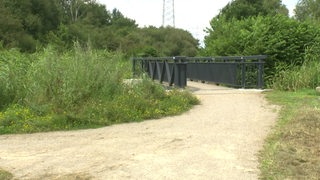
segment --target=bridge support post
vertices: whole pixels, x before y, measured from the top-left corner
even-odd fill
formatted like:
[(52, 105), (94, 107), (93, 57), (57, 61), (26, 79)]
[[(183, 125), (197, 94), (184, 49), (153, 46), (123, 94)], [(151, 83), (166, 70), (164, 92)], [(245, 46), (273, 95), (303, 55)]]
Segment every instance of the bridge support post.
[(176, 63), (174, 69), (175, 67), (174, 74), (174, 82), (175, 86), (177, 86), (181, 88), (182, 88), (186, 87), (187, 83), (187, 64), (185, 63)]

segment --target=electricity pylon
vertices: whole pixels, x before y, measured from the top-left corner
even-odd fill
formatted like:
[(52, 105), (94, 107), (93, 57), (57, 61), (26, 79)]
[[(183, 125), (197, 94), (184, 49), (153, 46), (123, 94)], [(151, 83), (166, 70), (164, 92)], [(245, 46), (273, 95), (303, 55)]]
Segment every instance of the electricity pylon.
[(162, 21), (162, 25), (163, 27), (168, 26), (175, 27), (175, 21), (174, 0), (163, 0), (163, 10)]

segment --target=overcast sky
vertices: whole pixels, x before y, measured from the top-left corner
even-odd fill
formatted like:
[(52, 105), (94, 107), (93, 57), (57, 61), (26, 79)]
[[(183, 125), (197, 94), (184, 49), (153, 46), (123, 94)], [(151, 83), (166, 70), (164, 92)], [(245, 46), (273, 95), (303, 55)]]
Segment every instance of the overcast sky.
[[(202, 41), (205, 34), (203, 31), (206, 27), (209, 27), (209, 21), (220, 12), (218, 11), (223, 8), (230, 0), (175, 0), (175, 27), (185, 29), (192, 33), (196, 38)], [(141, 27), (152, 25), (158, 27), (162, 25), (162, 18), (163, 0), (97, 0), (102, 4), (106, 5), (107, 9), (110, 10), (116, 8), (127, 17), (135, 20), (137, 24)], [(298, 0), (282, 0), (283, 4), (285, 4), (289, 10), (291, 17), (293, 14), (293, 10)]]

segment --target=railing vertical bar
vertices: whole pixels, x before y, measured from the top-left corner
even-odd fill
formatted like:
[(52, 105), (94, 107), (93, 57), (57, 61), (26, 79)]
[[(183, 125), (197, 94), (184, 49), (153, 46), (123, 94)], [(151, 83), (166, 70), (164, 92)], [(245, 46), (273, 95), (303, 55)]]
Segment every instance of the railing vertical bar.
[(155, 62), (157, 75), (159, 81), (161, 82), (160, 78), (161, 80), (161, 71), (159, 61), (157, 61)]
[(160, 78), (160, 83), (162, 83), (164, 79), (165, 71), (165, 61), (163, 61), (162, 64), (162, 66)]
[(171, 75), (169, 63), (166, 61), (165, 62), (166, 71), (167, 75), (167, 79), (170, 84), (171, 81)]
[[(174, 82), (175, 69), (174, 71), (175, 67), (175, 63), (174, 63), (171, 69), (171, 74), (168, 75), (170, 75), (170, 79), (169, 86), (172, 86)], [(170, 68), (170, 67), (169, 66), (169, 68)]]
[(245, 88), (246, 86), (246, 68), (245, 59), (242, 58), (241, 60), (242, 68), (242, 74), (241, 72), (242, 76), (242, 80), (241, 84), (242, 88)]
[(263, 72), (264, 74), (263, 69), (263, 63), (261, 59), (259, 59), (258, 70), (258, 85), (257, 85), (259, 89), (262, 89), (264, 85), (263, 82)]
[(155, 78), (155, 65), (154, 67), (151, 61), (148, 61), (149, 67), (149, 72), (150, 76), (152, 79), (153, 81)]

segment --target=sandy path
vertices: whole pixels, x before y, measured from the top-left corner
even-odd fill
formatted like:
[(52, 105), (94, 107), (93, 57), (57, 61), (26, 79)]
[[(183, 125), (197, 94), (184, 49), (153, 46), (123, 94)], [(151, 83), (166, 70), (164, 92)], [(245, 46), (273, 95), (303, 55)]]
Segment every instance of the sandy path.
[(13, 173), (17, 179), (72, 179), (76, 177), (98, 179), (247, 179), (257, 179), (259, 174), (256, 154), (261, 149), (263, 141), (276, 118), (275, 106), (268, 105), (260, 91), (240, 90), (234, 90), (201, 83), (188, 82), (188, 85), (200, 99), (202, 103), (183, 115), (156, 120), (151, 120), (140, 123), (135, 123), (111, 126), (98, 129), (63, 132), (56, 132), (19, 135), (6, 135), (0, 136), (0, 167)]

